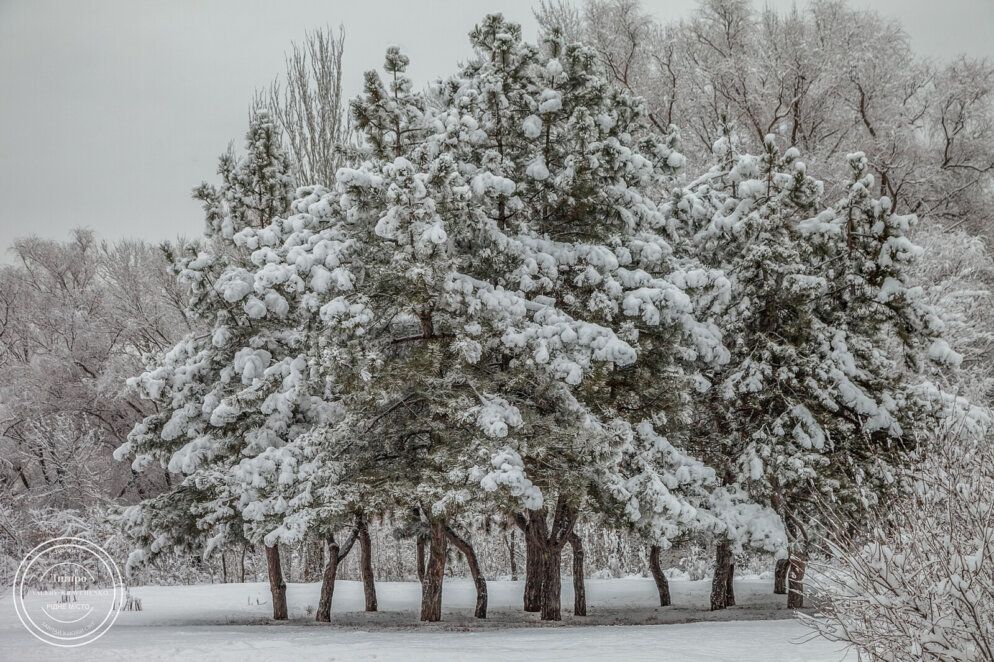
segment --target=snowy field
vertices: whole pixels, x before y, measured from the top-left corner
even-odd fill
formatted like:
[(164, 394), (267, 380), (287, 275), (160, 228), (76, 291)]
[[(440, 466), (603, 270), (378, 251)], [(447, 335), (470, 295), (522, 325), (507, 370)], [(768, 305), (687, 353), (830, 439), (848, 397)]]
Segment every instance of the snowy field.
[[(772, 596), (770, 582), (753, 579), (736, 583), (738, 606), (719, 613), (706, 611), (710, 581), (670, 581), (675, 607), (658, 608), (652, 579), (587, 580), (588, 618), (574, 618), (566, 608), (562, 624), (542, 625), (535, 614), (524, 614), (520, 609), (522, 582), (498, 581), (489, 582), (490, 614), (485, 623), (472, 618), (473, 586), (467, 579), (446, 579), (443, 622), (424, 626), (416, 620), (420, 586), (414, 583), (377, 583), (380, 613), (364, 614), (361, 584), (341, 580), (336, 587), (332, 624), (317, 624), (307, 612), (317, 605), (319, 584), (291, 584), (288, 589), (290, 622), (272, 623), (267, 583), (133, 588), (132, 594), (142, 599), (144, 612), (123, 612), (114, 627), (98, 641), (78, 649), (60, 650), (35, 640), (18, 622), (8, 591), (0, 601), (0, 660), (14, 662), (42, 660), (143, 660), (247, 662), (256, 660), (422, 662), (478, 660), (488, 662), (498, 660), (676, 662), (680, 661), (731, 660), (738, 662), (839, 662), (856, 658), (844, 656), (837, 645), (811, 638), (783, 605), (783, 596)], [(563, 606), (572, 607), (572, 591), (568, 576), (563, 583)]]

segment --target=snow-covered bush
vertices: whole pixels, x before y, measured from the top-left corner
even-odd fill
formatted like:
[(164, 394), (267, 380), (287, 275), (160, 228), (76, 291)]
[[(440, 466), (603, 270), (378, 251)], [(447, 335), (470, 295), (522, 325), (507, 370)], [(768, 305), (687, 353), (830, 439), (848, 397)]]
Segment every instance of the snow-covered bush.
[(907, 493), (897, 505), (877, 514), (872, 531), (865, 537), (846, 536), (842, 524), (836, 527), (836, 536), (824, 544), (831, 560), (817, 566), (812, 579), (819, 613), (801, 618), (820, 635), (856, 648), (861, 659), (894, 662), (932, 660), (969, 662), (994, 659), (994, 451), (991, 436), (963, 430), (948, 430), (937, 436), (928, 453), (906, 474)]

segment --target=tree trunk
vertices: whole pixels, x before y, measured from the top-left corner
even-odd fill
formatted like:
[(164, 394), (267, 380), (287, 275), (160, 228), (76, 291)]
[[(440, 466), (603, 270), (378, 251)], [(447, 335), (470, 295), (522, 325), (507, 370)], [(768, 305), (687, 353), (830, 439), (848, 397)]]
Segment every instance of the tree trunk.
[(361, 514), (357, 519), (358, 538), (360, 543), (360, 559), (361, 575), (364, 589), (365, 605), (365, 611), (374, 613), (378, 609), (371, 558), (371, 542), (369, 534), (367, 520)]
[(248, 544), (243, 544), (241, 555), (240, 564), (240, 582), (245, 583), (246, 574), (245, 565), (245, 561)]
[(322, 541), (315, 541), (312, 546), (312, 568), (311, 573), (313, 577), (319, 578), (323, 576), (325, 561), (325, 547)]
[(286, 597), (286, 585), (283, 577), (278, 546), (266, 547), (267, 567), (272, 595), (273, 611), (273, 616), (274, 620), (286, 620), (288, 617), (288, 611)]
[(425, 568), (426, 564), (425, 547), (425, 536), (419, 533), (416, 538), (416, 571), (419, 582), (423, 584), (425, 579)]
[(578, 509), (568, 504), (563, 494), (559, 494), (551, 530), (546, 521), (546, 509), (536, 510), (526, 510), (524, 514), (516, 514), (515, 521), (525, 534), (526, 548), (526, 576), (524, 606), (526, 611), (540, 611), (542, 620), (561, 620), (561, 584), (560, 565), (562, 549), (572, 533), (578, 517)]
[(341, 562), (350, 552), (359, 534), (358, 523), (344, 545), (340, 547), (336, 542), (333, 535), (329, 535), (327, 541), (328, 563), (324, 570), (320, 598), (316, 615), (316, 622), (330, 622), (331, 607), (337, 574), (337, 570)]
[(332, 536), (328, 536), (328, 562), (324, 570), (320, 596), (316, 614), (316, 622), (330, 622), (331, 608), (338, 566), (340, 561), (340, 548)]
[(541, 611), (542, 596), (543, 592), (542, 586), (545, 576), (544, 560), (541, 541), (536, 539), (536, 535), (529, 526), (525, 531), (526, 553), (526, 573), (524, 593), (524, 612), (537, 612)]
[(803, 587), (803, 580), (806, 568), (808, 535), (804, 524), (790, 508), (790, 503), (778, 495), (776, 482), (771, 485), (774, 489), (772, 503), (774, 508), (780, 515), (784, 523), (788, 541), (787, 598), (787, 604), (789, 608), (798, 609), (803, 607), (804, 598)]
[(728, 607), (729, 570), (732, 559), (730, 545), (727, 541), (720, 541), (716, 547), (716, 559), (710, 599), (710, 610), (712, 611), (724, 609)]
[(541, 620), (558, 621), (562, 620), (561, 611), (561, 574), (560, 570), (561, 548), (546, 544), (542, 550), (543, 564), (545, 571), (545, 577), (542, 583)]
[(733, 587), (733, 583), (735, 564), (733, 563), (729, 563), (727, 571), (726, 598), (727, 607), (735, 606), (735, 600)]
[(513, 527), (505, 537), (509, 551), (510, 571), (512, 581), (518, 581), (515, 547), (515, 533)]
[(320, 541), (305, 541), (303, 547), (305, 555), (304, 566), (304, 582), (312, 582), (323, 576), (323, 546)]
[(222, 577), (222, 583), (228, 583), (228, 572), (225, 552), (222, 549), (221, 555)]
[(545, 508), (539, 511), (528, 510), (528, 530), (534, 541), (538, 544), (544, 576), (541, 586), (541, 620), (561, 621), (561, 551), (572, 532), (577, 518), (577, 510), (570, 506), (562, 494), (558, 498), (551, 531), (547, 525)]
[(792, 552), (790, 559), (790, 564), (788, 576), (789, 591), (788, 594), (788, 607), (794, 609), (801, 609), (804, 605), (804, 593), (803, 580), (806, 569), (806, 558), (807, 554), (806, 550)]
[(650, 550), (649, 561), (650, 570), (657, 587), (660, 602), (660, 606), (671, 606), (671, 598), (667, 579), (661, 567), (660, 560), (660, 556), (661, 550), (659, 546), (653, 545)]
[(487, 584), (481, 572), (475, 551), (469, 542), (461, 538), (450, 528), (446, 526), (446, 534), (448, 539), (465, 557), (475, 584), (477, 593), (477, 598), (474, 616), (480, 619), (486, 618), (488, 601)]
[(584, 552), (581, 540), (575, 532), (572, 532), (568, 539), (573, 552), (573, 575), (574, 597), (574, 616), (587, 616), (584, 577)]
[(789, 559), (779, 559), (776, 563), (775, 571), (774, 594), (787, 594), (787, 583), (788, 571), (790, 563)]
[(444, 522), (430, 522), (429, 557), (422, 586), (422, 595), (420, 621), (436, 622), (441, 620), (442, 588), (446, 558), (447, 542)]

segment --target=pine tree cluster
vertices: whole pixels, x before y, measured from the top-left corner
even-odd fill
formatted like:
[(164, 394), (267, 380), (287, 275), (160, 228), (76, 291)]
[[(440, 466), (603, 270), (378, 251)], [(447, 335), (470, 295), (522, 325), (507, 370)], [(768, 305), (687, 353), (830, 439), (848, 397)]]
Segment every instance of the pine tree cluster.
[[(637, 533), (654, 553), (690, 536), (707, 535), (720, 543), (713, 605), (726, 606), (734, 556), (747, 546), (789, 555), (792, 605), (800, 606), (808, 544), (820, 534), (819, 511), (826, 502), (858, 524), (869, 507), (901, 489), (895, 477), (922, 430), (961, 402), (944, 394), (923, 376), (927, 361), (954, 368), (960, 358), (942, 338), (944, 323), (909, 273), (921, 250), (907, 237), (916, 218), (895, 214), (889, 198), (878, 198), (863, 154), (848, 155), (853, 179), (841, 200), (825, 201), (823, 184), (809, 174), (798, 150), (769, 135), (760, 154), (741, 153), (732, 127), (713, 145), (713, 167), (695, 181), (686, 181), (677, 127), (658, 128), (639, 97), (610, 84), (594, 51), (552, 33), (536, 45), (523, 42), (520, 26), (492, 14), (469, 35), (475, 56), (456, 74), (419, 93), (405, 73), (409, 59), (394, 47), (386, 53), (385, 77), (370, 71), (350, 113), (361, 144), (355, 163), (338, 169), (333, 188), (294, 185), (276, 124), (264, 109), (253, 113), (243, 158), (229, 152), (220, 162), (221, 185), (197, 188), (207, 218), (206, 236), (175, 257), (176, 273), (192, 292), (187, 313), (210, 331), (189, 335), (131, 383), (158, 407), (116, 452), (138, 471), (157, 465), (181, 477), (164, 494), (123, 510), (118, 517), (137, 547), (132, 564), (175, 549), (203, 552), (244, 540), (267, 546), (319, 539), (346, 553), (371, 516), (402, 513), (423, 554), (423, 620), (438, 620), (447, 545), (473, 558), (468, 532), (479, 517), (497, 514), (524, 531), (529, 546), (525, 608), (559, 620), (559, 557), (579, 519)], [(340, 547), (332, 536), (345, 526), (355, 533)]]

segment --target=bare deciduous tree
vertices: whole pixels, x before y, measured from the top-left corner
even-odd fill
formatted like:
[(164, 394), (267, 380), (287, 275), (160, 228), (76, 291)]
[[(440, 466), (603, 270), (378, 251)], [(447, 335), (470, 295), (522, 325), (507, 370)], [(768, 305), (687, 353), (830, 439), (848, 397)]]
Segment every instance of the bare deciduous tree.
[(336, 172), (342, 161), (342, 148), (349, 140), (349, 131), (341, 85), (344, 29), (340, 26), (337, 35), (330, 27), (306, 34), (303, 43), (295, 43), (286, 58), (285, 80), (275, 80), (269, 89), (267, 103), (281, 129), (291, 162), (291, 173), (297, 185), (319, 184), (328, 187), (333, 185)]

